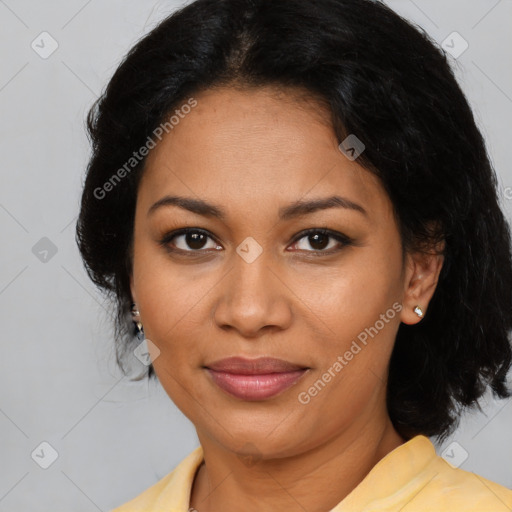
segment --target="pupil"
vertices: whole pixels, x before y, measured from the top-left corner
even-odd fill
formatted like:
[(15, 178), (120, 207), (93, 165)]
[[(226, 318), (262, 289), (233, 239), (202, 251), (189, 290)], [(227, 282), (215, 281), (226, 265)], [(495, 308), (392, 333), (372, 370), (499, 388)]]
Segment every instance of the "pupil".
[(199, 249), (203, 248), (205, 235), (201, 233), (188, 233), (186, 236), (186, 242), (189, 247), (195, 249)]
[(329, 237), (328, 236), (324, 234), (318, 233), (319, 234), (310, 235), (309, 238), (309, 242), (312, 247), (316, 250), (320, 250), (324, 248), (328, 245), (328, 241)]

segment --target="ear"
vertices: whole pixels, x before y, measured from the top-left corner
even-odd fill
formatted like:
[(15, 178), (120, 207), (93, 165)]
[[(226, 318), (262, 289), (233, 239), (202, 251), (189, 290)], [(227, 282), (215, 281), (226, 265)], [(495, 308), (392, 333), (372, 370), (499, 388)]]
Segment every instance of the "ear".
[(421, 321), (422, 317), (415, 313), (416, 306), (420, 306), (424, 316), (425, 316), (429, 303), (435, 291), (444, 260), (443, 251), (445, 243), (430, 252), (421, 252), (407, 253), (406, 258), (406, 267), (404, 285), (404, 297), (402, 302), (403, 306), (401, 313), (401, 321), (406, 324), (412, 325)]

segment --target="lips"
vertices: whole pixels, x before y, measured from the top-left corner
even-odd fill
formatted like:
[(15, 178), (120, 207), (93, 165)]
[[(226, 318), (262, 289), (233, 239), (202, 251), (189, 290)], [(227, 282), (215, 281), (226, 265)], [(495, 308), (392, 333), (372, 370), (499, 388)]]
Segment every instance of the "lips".
[(281, 393), (292, 386), (307, 372), (309, 368), (279, 359), (271, 358), (246, 359), (241, 357), (232, 357), (209, 364), (205, 367), (215, 384), (230, 395), (243, 400), (252, 401), (269, 399)]

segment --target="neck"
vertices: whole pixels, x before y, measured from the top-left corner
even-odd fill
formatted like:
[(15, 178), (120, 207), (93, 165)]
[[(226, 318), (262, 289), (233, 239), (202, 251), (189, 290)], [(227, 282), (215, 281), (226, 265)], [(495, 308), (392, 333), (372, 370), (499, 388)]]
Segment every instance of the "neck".
[(392, 426), (388, 417), (386, 422), (367, 422), (364, 429), (354, 424), (341, 434), (312, 449), (290, 457), (275, 459), (263, 459), (252, 465), (244, 464), (236, 454), (212, 442), (207, 436), (198, 435), (205, 454), (205, 464), (198, 469), (192, 491), (190, 505), (199, 512), (255, 512), (263, 510), (286, 510), (292, 512), (323, 512), (334, 507), (342, 500), (359, 484), (378, 461), (391, 451), (405, 442)]

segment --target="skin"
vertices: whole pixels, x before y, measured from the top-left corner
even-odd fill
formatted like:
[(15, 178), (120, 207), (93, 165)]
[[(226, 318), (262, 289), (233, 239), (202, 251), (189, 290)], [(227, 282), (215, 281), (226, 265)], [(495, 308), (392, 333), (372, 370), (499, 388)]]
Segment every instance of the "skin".
[[(331, 509), (353, 490), (380, 459), (405, 441), (392, 426), (386, 407), (385, 395), (389, 359), (400, 322), (414, 324), (421, 320), (412, 310), (419, 304), (425, 313), (436, 286), (443, 259), (440, 254), (407, 253), (403, 259), (400, 236), (389, 197), (377, 177), (343, 155), (322, 104), (295, 91), (271, 88), (237, 89), (224, 87), (197, 94), (197, 104), (149, 154), (138, 192), (135, 218), (131, 288), (148, 339), (161, 351), (152, 363), (161, 383), (172, 400), (194, 424), (206, 458), (196, 475), (189, 504), (200, 512), (281, 510), (318, 512)], [(269, 355), (311, 368), (294, 386), (275, 397), (259, 401), (246, 401), (230, 396), (216, 386), (203, 366), (216, 360), (237, 355), (253, 358)], [(396, 302), (404, 306), (307, 405), (299, 402), (298, 393), (308, 390), (366, 328), (372, 326)], [(367, 214), (348, 208), (328, 208), (281, 221), (278, 210), (294, 202), (327, 197), (339, 195), (363, 207)], [(151, 206), (168, 194), (204, 200), (225, 210), (225, 220), (190, 212), (175, 205), (162, 206), (149, 213)], [(307, 235), (297, 240), (301, 230), (324, 227), (352, 238), (354, 243), (345, 245), (332, 238), (325, 239), (324, 248), (311, 244)], [(160, 242), (165, 235), (182, 227), (201, 228), (209, 233), (202, 246), (189, 246), (184, 236), (177, 236), (164, 247)], [(263, 248), (260, 256), (249, 264), (235, 250), (249, 236)]]

